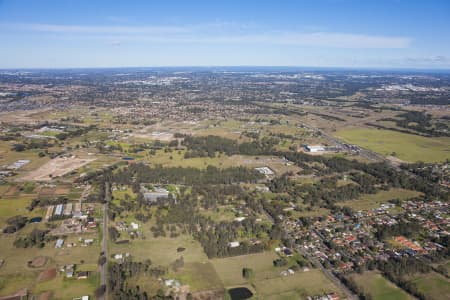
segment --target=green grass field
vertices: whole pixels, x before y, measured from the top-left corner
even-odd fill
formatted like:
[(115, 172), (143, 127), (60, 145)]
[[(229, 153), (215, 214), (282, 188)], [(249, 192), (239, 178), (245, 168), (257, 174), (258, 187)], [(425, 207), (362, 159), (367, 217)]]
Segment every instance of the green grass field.
[(33, 170), (39, 167), (50, 160), (47, 156), (39, 157), (38, 153), (42, 151), (38, 149), (34, 150), (26, 150), (21, 152), (11, 151), (11, 144), (7, 143), (3, 141), (0, 141), (0, 165), (8, 165), (13, 163), (18, 160), (25, 159), (30, 160), (30, 162), (22, 167), (17, 172), (20, 174), (30, 170)]
[(325, 216), (330, 214), (330, 210), (326, 208), (319, 207), (315, 207), (310, 210), (306, 209), (306, 206), (300, 204), (299, 206), (301, 207), (303, 206), (304, 207), (303, 211), (290, 211), (292, 212), (292, 216), (297, 219), (301, 217), (316, 217)]
[(0, 199), (0, 226), (4, 225), (7, 219), (14, 216), (20, 215), (29, 217), (34, 216), (39, 216), (44, 217), (40, 213), (40, 211), (38, 208), (39, 212), (30, 212), (27, 208), (31, 202), (33, 197), (32, 195), (27, 195), (25, 196), (12, 197), (4, 198)]
[[(218, 276), (215, 269), (204, 253), (201, 245), (190, 236), (184, 235), (174, 238), (165, 238), (163, 237), (153, 238), (148, 231), (146, 239), (134, 240), (129, 244), (119, 245), (111, 243), (109, 248), (111, 254), (129, 252), (134, 261), (141, 261), (150, 259), (154, 265), (169, 267), (169, 271), (167, 278), (178, 279), (183, 285), (188, 284), (192, 292), (204, 290), (222, 289), (224, 285)], [(175, 272), (170, 268), (170, 264), (182, 256), (184, 260), (184, 266)], [(156, 293), (159, 285), (150, 286), (146, 283), (142, 283), (149, 292)], [(176, 250), (180, 247), (186, 248), (181, 253)], [(151, 227), (147, 223), (145, 227)], [(138, 278), (138, 283), (142, 280)]]
[(411, 280), (411, 282), (415, 283), (419, 291), (426, 295), (427, 299), (435, 300), (440, 299), (449, 299), (450, 291), (450, 280), (439, 274), (434, 272), (431, 272), (427, 274), (420, 275)]
[(338, 205), (343, 206), (347, 206), (357, 211), (362, 210), (368, 210), (376, 208), (380, 206), (380, 204), (389, 202), (387, 200), (395, 199), (406, 200), (415, 197), (420, 196), (421, 193), (414, 191), (394, 188), (387, 191), (381, 191), (375, 194), (368, 194), (364, 195), (357, 199), (353, 200), (349, 200), (337, 203)]
[(143, 152), (138, 155), (142, 158), (138, 158), (147, 162), (155, 164), (160, 164), (166, 167), (190, 167), (203, 169), (210, 165), (215, 166), (219, 168), (223, 168), (241, 166), (251, 168), (255, 167), (268, 166), (278, 174), (280, 174), (291, 171), (295, 173), (301, 169), (294, 165), (287, 166), (280, 158), (275, 158), (267, 156), (255, 156), (237, 155), (227, 156), (223, 154), (214, 158), (206, 157), (201, 157), (185, 159), (184, 156), (185, 151), (175, 151), (166, 153), (162, 150), (158, 150), (153, 156)]
[(231, 210), (231, 207), (227, 206), (223, 207), (220, 207), (215, 210), (214, 209), (202, 210), (200, 213), (205, 216), (209, 217), (217, 222), (226, 221), (233, 221), (235, 217), (235, 213)]
[(265, 252), (261, 253), (240, 256), (216, 259), (211, 260), (211, 261), (225, 286), (233, 286), (247, 283), (247, 280), (242, 277), (242, 268), (246, 267), (253, 269), (256, 280), (260, 279), (271, 278), (279, 275), (278, 269), (273, 266), (273, 262), (278, 256), (273, 252)]
[(380, 274), (376, 272), (370, 272), (368, 271), (363, 274), (356, 274), (352, 276), (358, 286), (366, 293), (371, 295), (373, 300), (404, 300), (415, 299), (386, 279)]
[(38, 272), (34, 272), (18, 273), (7, 275), (0, 275), (0, 297), (10, 295), (22, 289), (22, 288), (32, 286), (36, 279)]
[[(212, 263), (225, 287), (245, 286), (250, 285), (255, 289), (258, 299), (296, 299), (310, 295), (316, 295), (324, 293), (335, 292), (340, 293), (339, 289), (330, 282), (320, 270), (313, 269), (308, 272), (300, 271), (291, 276), (283, 277), (279, 273), (287, 268), (278, 268), (273, 266), (273, 260), (279, 257), (273, 252), (260, 253), (227, 258), (213, 259)], [(254, 273), (254, 277), (249, 280), (242, 277), (242, 270), (244, 267), (253, 269)]]
[[(110, 245), (110, 254), (121, 253), (130, 253), (134, 260), (139, 261), (150, 259), (157, 265), (167, 266), (182, 255), (183, 255), (185, 263), (205, 262), (208, 260), (200, 244), (191, 237), (186, 235), (182, 235), (176, 238), (163, 238), (165, 237), (152, 238), (150, 234), (146, 234), (146, 239), (133, 240), (130, 244), (122, 244), (120, 245), (112, 243)], [(176, 249), (180, 247), (186, 248), (183, 252), (178, 253)]]
[(450, 158), (450, 138), (446, 137), (432, 138), (424, 137), (416, 135), (397, 132), (388, 130), (368, 129), (357, 128), (359, 129), (346, 129), (338, 131), (334, 134), (339, 138), (341, 138), (350, 143), (356, 144), (386, 156), (391, 155), (395, 152), (395, 156), (400, 159), (409, 162), (423, 161), (426, 162), (440, 162)]
[(187, 263), (183, 268), (176, 272), (169, 273), (168, 277), (174, 278), (178, 280), (183, 284), (188, 284), (192, 292), (207, 290), (223, 289), (224, 286), (212, 264), (210, 262), (206, 262), (202, 263), (199, 262), (195, 263)]
[(42, 282), (37, 283), (33, 289), (33, 293), (37, 295), (47, 291), (53, 291), (53, 299), (71, 299), (87, 295), (93, 298), (96, 287), (98, 287), (100, 280), (99, 274), (97, 272), (93, 272), (87, 279), (82, 279), (78, 280), (74, 278), (67, 279), (62, 275), (57, 275), (54, 279)]
[(289, 297), (293, 294), (303, 298), (308, 295), (320, 295), (327, 293), (336, 292), (337, 294), (341, 294), (338, 288), (330, 281), (326, 277), (320, 270), (314, 269), (308, 272), (298, 272), (294, 275), (285, 277), (278, 276), (273, 278), (255, 281), (255, 288), (258, 294), (264, 299), (268, 298), (271, 299), (279, 299), (278, 295), (287, 293)]

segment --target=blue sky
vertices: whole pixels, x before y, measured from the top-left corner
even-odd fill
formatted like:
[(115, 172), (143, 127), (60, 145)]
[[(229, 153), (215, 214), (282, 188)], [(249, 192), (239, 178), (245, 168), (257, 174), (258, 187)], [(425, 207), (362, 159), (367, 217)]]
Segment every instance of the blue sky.
[(450, 1), (419, 1), (409, 0), (371, 1), (367, 0), (253, 1), (212, 0), (208, 1), (138, 1), (28, 0), (0, 0), (0, 68), (35, 68), (153, 66), (235, 66), (239, 65), (278, 66), (400, 68), (450, 68)]

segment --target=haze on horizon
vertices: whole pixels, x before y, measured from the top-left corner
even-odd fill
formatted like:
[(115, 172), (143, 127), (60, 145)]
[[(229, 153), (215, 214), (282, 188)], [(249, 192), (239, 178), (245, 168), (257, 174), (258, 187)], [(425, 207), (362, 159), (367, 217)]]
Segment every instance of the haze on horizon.
[(287, 1), (192, 1), (51, 1), (0, 0), (0, 35), (2, 43), (0, 50), (0, 68), (122, 67), (181, 66), (293, 66), (320, 67), (450, 69), (450, 1), (355, 1), (351, 0)]

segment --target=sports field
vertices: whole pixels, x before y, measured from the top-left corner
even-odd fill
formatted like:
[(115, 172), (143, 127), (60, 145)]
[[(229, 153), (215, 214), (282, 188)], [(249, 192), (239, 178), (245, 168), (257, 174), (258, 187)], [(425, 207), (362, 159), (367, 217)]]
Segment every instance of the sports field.
[(404, 161), (411, 162), (421, 161), (426, 162), (440, 162), (450, 158), (450, 138), (446, 137), (429, 138), (411, 134), (407, 134), (388, 130), (368, 129), (358, 128), (340, 130), (336, 132), (335, 136), (344, 140), (349, 143), (358, 145), (386, 156), (394, 156)]

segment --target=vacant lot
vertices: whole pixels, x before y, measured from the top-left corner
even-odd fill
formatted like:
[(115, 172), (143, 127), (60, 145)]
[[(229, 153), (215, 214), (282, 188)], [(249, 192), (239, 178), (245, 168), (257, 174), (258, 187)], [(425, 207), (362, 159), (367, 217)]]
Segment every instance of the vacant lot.
[(226, 221), (233, 221), (235, 218), (235, 214), (233, 210), (232, 211), (231, 206), (223, 206), (216, 209), (214, 209), (202, 210), (200, 213), (205, 216), (209, 217), (215, 221), (217, 222)]
[(434, 272), (430, 272), (430, 273), (417, 276), (411, 282), (415, 284), (420, 292), (426, 295), (427, 299), (435, 300), (440, 299), (450, 299), (450, 281), (443, 276), (439, 274)]
[(366, 272), (363, 274), (356, 274), (352, 276), (358, 286), (366, 293), (371, 295), (373, 300), (404, 300), (415, 299), (386, 279), (380, 274), (376, 272)]
[(197, 263), (187, 263), (183, 268), (176, 272), (171, 272), (169, 276), (177, 279), (183, 284), (188, 284), (192, 292), (208, 290), (223, 289), (223, 285), (211, 262)]
[(35, 282), (38, 272), (29, 272), (25, 273), (16, 273), (5, 276), (0, 274), (0, 297), (9, 295), (13, 294), (17, 292), (25, 287), (29, 287)]
[(242, 166), (250, 168), (266, 166), (270, 167), (276, 174), (280, 174), (291, 171), (295, 173), (300, 171), (299, 167), (292, 165), (286, 165), (286, 162), (277, 157), (263, 156), (255, 156), (237, 155), (227, 156), (223, 154), (217, 157), (211, 158), (210, 157), (184, 158), (185, 151), (175, 151), (166, 153), (162, 150), (158, 150), (155, 155), (150, 155), (146, 154), (143, 157), (146, 161), (151, 163), (160, 164), (166, 167), (191, 167), (203, 169), (210, 165), (222, 168), (237, 166)]
[(297, 272), (295, 275), (283, 277), (280, 276), (269, 279), (255, 281), (255, 287), (257, 294), (266, 299), (266, 298), (273, 299), (279, 299), (278, 295), (287, 293), (295, 295), (294, 299), (302, 298), (306, 298), (307, 295), (316, 295), (334, 292), (341, 294), (339, 288), (326, 278), (320, 270), (314, 269), (308, 272)]
[(22, 178), (24, 180), (45, 181), (49, 181), (53, 178), (57, 177), (62, 176), (85, 165), (86, 165), (95, 160), (96, 159), (78, 158), (73, 157), (71, 158), (56, 158), (48, 162), (36, 170), (32, 171)]
[[(244, 286), (250, 284), (255, 288), (257, 295), (263, 299), (296, 299), (310, 295), (315, 295), (324, 293), (335, 292), (340, 293), (339, 289), (330, 282), (320, 270), (313, 269), (308, 272), (298, 271), (293, 275), (284, 277), (279, 274), (287, 268), (278, 268), (273, 266), (273, 260), (279, 257), (273, 252), (262, 253), (233, 257), (217, 259), (213, 259), (212, 262), (225, 287)], [(254, 278), (247, 280), (242, 277), (242, 271), (243, 267), (250, 268), (254, 271)], [(284, 297), (278, 298), (279, 294)]]
[(338, 205), (343, 206), (347, 206), (357, 211), (362, 210), (368, 210), (373, 209), (379, 207), (383, 203), (387, 203), (389, 200), (394, 199), (406, 200), (415, 197), (419, 196), (421, 193), (414, 191), (402, 189), (391, 189), (388, 191), (381, 191), (375, 194), (370, 194), (364, 195), (357, 199), (345, 201), (338, 203)]
[(38, 153), (41, 151), (37, 149), (33, 150), (27, 150), (20, 152), (15, 151), (11, 150), (12, 146), (11, 142), (0, 141), (0, 166), (9, 165), (19, 160), (23, 159), (30, 160), (30, 162), (22, 167), (16, 171), (20, 174), (26, 171), (29, 171), (35, 169), (43, 164), (49, 160), (48, 156), (39, 157)]
[[(119, 245), (111, 243), (110, 251), (112, 254), (117, 253), (130, 253), (134, 260), (139, 261), (150, 259), (157, 265), (162, 265), (167, 266), (182, 255), (185, 263), (196, 262), (206, 262), (207, 258), (200, 244), (191, 237), (187, 235), (183, 235), (176, 238), (166, 238), (162, 237), (154, 238), (146, 235), (146, 239), (133, 240), (128, 244), (123, 244)], [(186, 249), (182, 252), (177, 252), (177, 248), (181, 247)]]
[(363, 147), (374, 151), (386, 156), (392, 155), (402, 160), (410, 162), (422, 161), (427, 162), (440, 162), (450, 158), (450, 138), (446, 137), (435, 138), (431, 138), (397, 132), (388, 130), (368, 129), (354, 128), (356, 129), (349, 129), (341, 130), (335, 133), (337, 137), (341, 138), (350, 143), (359, 145)]
[(85, 295), (94, 296), (95, 289), (96, 289), (99, 283), (99, 273), (92, 272), (88, 279), (83, 279), (79, 280), (75, 279), (66, 279), (63, 275), (59, 275), (54, 279), (36, 284), (33, 290), (34, 294), (40, 294), (47, 291), (52, 291), (55, 293), (53, 295), (55, 299), (71, 299)]
[(32, 216), (42, 216), (37, 212), (30, 212), (27, 208), (31, 202), (33, 196), (19, 196), (17, 197), (9, 197), (6, 199), (0, 199), (0, 226), (5, 225), (7, 219), (11, 217), (19, 215), (31, 217)]
[(273, 266), (273, 262), (278, 256), (273, 252), (264, 252), (262, 253), (254, 254), (211, 260), (216, 270), (225, 286), (233, 286), (247, 283), (247, 280), (242, 277), (242, 269), (245, 267), (253, 269), (255, 277), (255, 279), (260, 279), (271, 278), (275, 276), (279, 276), (279, 271)]

